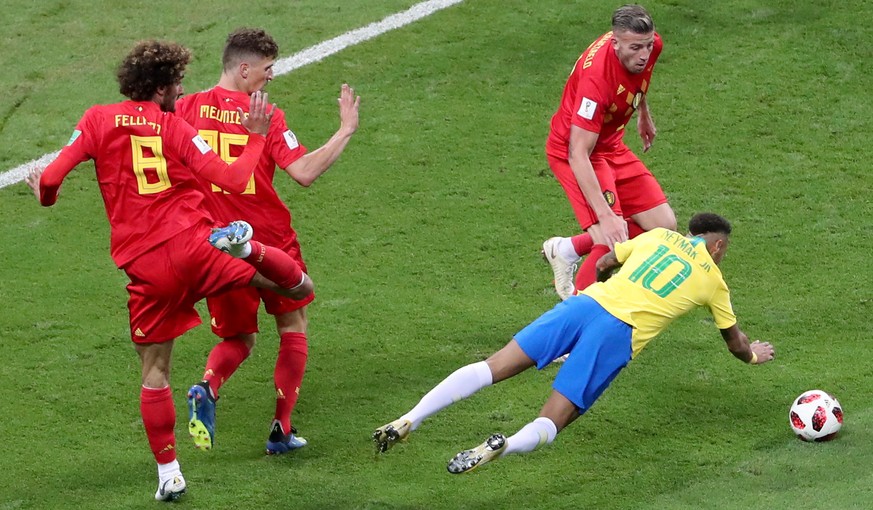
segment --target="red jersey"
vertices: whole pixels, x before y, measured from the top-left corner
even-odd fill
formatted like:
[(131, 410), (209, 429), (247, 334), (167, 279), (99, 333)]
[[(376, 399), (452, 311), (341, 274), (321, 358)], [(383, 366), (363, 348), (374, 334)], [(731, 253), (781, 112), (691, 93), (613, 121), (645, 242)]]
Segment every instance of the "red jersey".
[(200, 222), (211, 219), (206, 210), (200, 184), (194, 174), (214, 163), (217, 157), (192, 127), (171, 113), (163, 112), (156, 103), (149, 101), (125, 101), (117, 104), (93, 106), (84, 113), (66, 147), (41, 177), (41, 202), (45, 205), (54, 204), (57, 189), (65, 176), (78, 164), (93, 158), (95, 162), (97, 179), (111, 228), (110, 248), (112, 257), (118, 267), (122, 267), (141, 254)]
[(567, 160), (571, 125), (600, 134), (592, 154), (616, 152), (627, 150), (622, 139), (625, 127), (649, 87), (654, 66), (663, 48), (663, 43), (659, 35), (655, 32), (653, 49), (647, 66), (643, 72), (635, 74), (626, 70), (616, 55), (611, 43), (612, 34), (611, 30), (592, 43), (578, 59), (565, 86), (559, 108), (552, 118), (550, 131), (546, 144), (546, 154), (558, 158)]
[[(276, 108), (272, 118), (265, 148), (257, 165), (252, 179), (244, 192), (238, 195), (230, 195), (205, 180), (200, 180), (207, 197), (207, 205), (216, 219), (225, 222), (244, 219), (254, 227), (254, 239), (280, 248), (290, 239), (296, 237), (291, 225), (291, 213), (274, 188), (273, 181), (276, 166), (284, 168), (306, 154), (307, 149), (299, 143), (295, 135), (287, 126), (284, 113), (281, 109)], [(217, 86), (210, 90), (184, 96), (176, 104), (177, 114), (191, 124), (225, 162), (229, 163), (235, 160), (246, 144), (248, 133), (241, 124), (237, 108), (248, 111), (250, 99), (249, 94), (228, 90)]]

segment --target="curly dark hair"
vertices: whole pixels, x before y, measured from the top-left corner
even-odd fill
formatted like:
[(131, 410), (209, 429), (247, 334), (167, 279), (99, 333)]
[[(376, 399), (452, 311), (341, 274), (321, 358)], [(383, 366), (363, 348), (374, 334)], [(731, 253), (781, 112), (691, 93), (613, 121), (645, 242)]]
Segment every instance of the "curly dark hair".
[(273, 38), (262, 29), (244, 28), (239, 28), (228, 35), (223, 53), (222, 62), (224, 69), (227, 70), (233, 67), (242, 60), (248, 57), (277, 58), (279, 53), (278, 45)]
[(727, 235), (731, 235), (732, 227), (729, 221), (721, 216), (713, 213), (698, 213), (690, 219), (688, 227), (690, 233), (695, 236), (702, 235), (708, 233), (721, 233)]
[(133, 100), (140, 101), (150, 100), (160, 87), (170, 86), (180, 82), (192, 55), (190, 50), (176, 43), (151, 40), (146, 40), (138, 43), (125, 58), (118, 69), (117, 74), (121, 94)]

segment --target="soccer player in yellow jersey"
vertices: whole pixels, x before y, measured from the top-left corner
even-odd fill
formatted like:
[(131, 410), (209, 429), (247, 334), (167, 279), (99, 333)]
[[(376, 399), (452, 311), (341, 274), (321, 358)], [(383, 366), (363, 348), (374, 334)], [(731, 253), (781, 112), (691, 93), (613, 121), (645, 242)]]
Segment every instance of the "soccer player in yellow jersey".
[(528, 452), (553, 441), (559, 432), (588, 410), (630, 360), (674, 319), (699, 306), (709, 308), (731, 354), (746, 363), (761, 364), (772, 360), (776, 352), (768, 342), (751, 341), (739, 328), (730, 302), (729, 291), (718, 267), (728, 247), (731, 224), (717, 214), (703, 213), (691, 218), (688, 237), (659, 227), (620, 244), (597, 261), (598, 282), (559, 304), (523, 329), (503, 348), (485, 360), (458, 369), (426, 394), (413, 409), (396, 420), (378, 428), (372, 436), (378, 451), (384, 452), (417, 428), (425, 418), (489, 385), (505, 380), (533, 366), (542, 369), (560, 355), (571, 354), (555, 376), (552, 392), (537, 418), (510, 437), (494, 434), (478, 447), (458, 453), (447, 465), (449, 473), (463, 473), (506, 454)]

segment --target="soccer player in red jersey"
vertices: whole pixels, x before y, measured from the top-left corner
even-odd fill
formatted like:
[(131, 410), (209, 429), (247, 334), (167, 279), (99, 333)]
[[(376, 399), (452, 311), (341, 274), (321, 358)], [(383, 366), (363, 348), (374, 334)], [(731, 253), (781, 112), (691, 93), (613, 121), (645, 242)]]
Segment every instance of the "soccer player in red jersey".
[[(144, 41), (136, 45), (120, 65), (117, 76), (121, 93), (131, 99), (115, 104), (94, 106), (86, 111), (60, 155), (43, 170), (35, 170), (26, 179), (43, 207), (55, 204), (62, 181), (80, 162), (95, 160), (97, 179), (111, 227), (111, 254), (116, 265), (127, 273), (131, 338), (142, 362), (140, 408), (147, 437), (158, 466), (159, 484), (155, 499), (167, 501), (176, 499), (187, 490), (176, 455), (174, 429), (176, 418), (169, 382), (171, 355), (175, 338), (201, 322), (193, 305), (203, 297), (250, 285), (272, 290), (299, 300), (312, 292), (312, 283), (296, 262), (281, 250), (250, 240), (251, 228), (241, 221), (213, 232), (214, 221), (205, 208), (198, 176), (212, 181), (230, 191), (242, 193), (262, 152), (272, 116), (266, 94), (253, 95), (242, 125), (251, 132), (238, 160), (229, 166), (220, 159), (190, 125), (173, 115), (176, 99), (183, 91), (181, 83), (191, 52), (175, 43)], [(228, 251), (232, 257), (208, 245)]]
[[(274, 371), (276, 406), (265, 451), (269, 454), (281, 454), (306, 445), (306, 440), (295, 435), (296, 431), (291, 422), (291, 415), (298, 397), (308, 355), (306, 306), (314, 299), (314, 293), (299, 299), (288, 298), (265, 289), (249, 288), (207, 298), (214, 333), (221, 338), (208, 356), (202, 381), (189, 389), (189, 431), (197, 448), (212, 448), (214, 436), (215, 402), (220, 388), (249, 355), (256, 341), (259, 305), (263, 300), (267, 313), (274, 316), (279, 337), (279, 350)], [(282, 110), (274, 108), (265, 148), (252, 177), (243, 193), (231, 195), (201, 178), (210, 208), (218, 220), (227, 221), (242, 217), (254, 225), (255, 239), (283, 249), (305, 269), (296, 233), (291, 225), (291, 214), (272, 185), (277, 165), (302, 186), (308, 186), (327, 170), (341, 154), (358, 126), (359, 99), (348, 85), (342, 84), (339, 100), (340, 128), (320, 149), (308, 152), (288, 127)], [(180, 98), (176, 112), (198, 130), (200, 134), (225, 161), (234, 161), (246, 143), (248, 134), (241, 124), (237, 109), (246, 109), (252, 95), (260, 92), (273, 77), (273, 67), (278, 55), (278, 46), (272, 37), (261, 29), (241, 28), (228, 35), (223, 54), (223, 70), (217, 85), (209, 90)]]
[[(648, 12), (640, 5), (625, 5), (613, 12), (612, 30), (594, 41), (577, 60), (565, 87), (559, 108), (552, 119), (546, 149), (549, 165), (567, 195), (579, 224), (586, 233), (570, 238), (553, 237), (544, 243), (542, 251), (554, 270), (556, 289), (562, 300), (596, 281), (596, 261), (615, 244), (657, 227), (676, 229), (676, 218), (657, 180), (623, 141), (626, 125), (637, 111), (637, 129), (646, 152), (652, 145), (656, 131), (646, 100), (654, 66), (662, 50), (663, 43)], [(591, 252), (583, 262), (573, 283), (573, 271), (581, 256)]]

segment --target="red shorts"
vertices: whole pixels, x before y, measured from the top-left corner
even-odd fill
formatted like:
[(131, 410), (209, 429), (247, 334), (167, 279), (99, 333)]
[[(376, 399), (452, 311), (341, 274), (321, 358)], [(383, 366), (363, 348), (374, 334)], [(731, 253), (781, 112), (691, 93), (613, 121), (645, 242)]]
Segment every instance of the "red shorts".
[[(276, 316), (302, 308), (314, 300), (316, 294), (312, 293), (300, 300), (295, 300), (275, 293), (270, 290), (252, 287), (246, 287), (206, 298), (211, 319), (212, 331), (221, 338), (228, 338), (238, 335), (258, 332), (258, 311), (262, 300), (268, 314)], [(281, 245), (281, 249), (290, 255), (299, 265), (304, 272), (308, 271), (302, 258), (299, 244), (295, 235)]]
[(256, 271), (254, 267), (243, 261), (221, 252), (210, 245), (207, 240), (211, 230), (209, 225), (202, 223), (181, 232), (160, 245), (136, 258), (123, 268), (130, 280), (128, 285), (131, 338), (136, 343), (152, 343), (169, 341), (201, 323), (201, 319), (193, 305), (205, 297), (248, 286)]
[[(656, 179), (645, 166), (629, 149), (620, 153), (600, 154), (592, 154), (591, 162), (605, 199), (615, 213), (625, 218), (629, 218), (634, 215), (651, 209), (659, 205), (667, 203), (667, 199)], [(586, 230), (593, 224), (598, 222), (597, 216), (585, 199), (567, 160), (547, 156), (549, 165), (567, 195), (582, 230)]]

